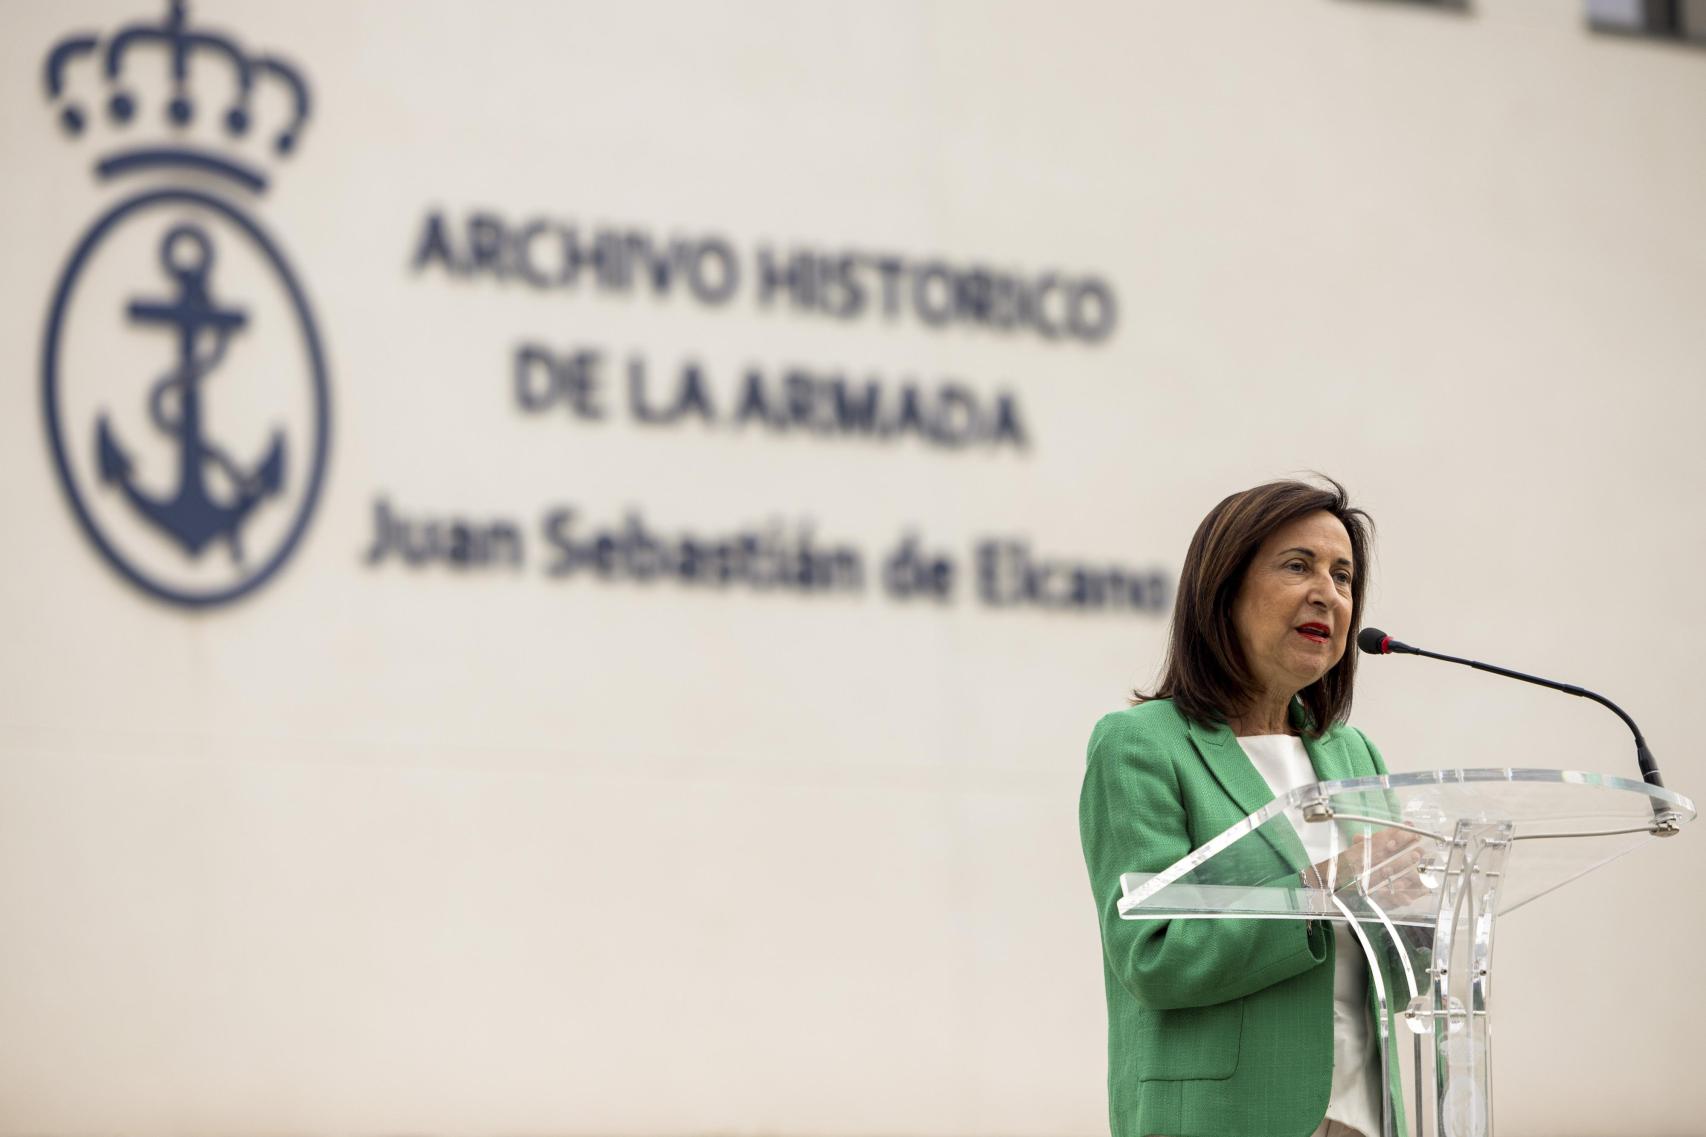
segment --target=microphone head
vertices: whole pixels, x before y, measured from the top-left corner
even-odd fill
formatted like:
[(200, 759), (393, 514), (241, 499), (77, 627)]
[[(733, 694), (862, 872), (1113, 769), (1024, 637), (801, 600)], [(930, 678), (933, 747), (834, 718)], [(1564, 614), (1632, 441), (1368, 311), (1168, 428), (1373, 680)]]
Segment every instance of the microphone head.
[(1390, 637), (1380, 629), (1373, 627), (1365, 627), (1359, 633), (1357, 640), (1358, 647), (1365, 653), (1380, 655), (1388, 654), (1390, 650)]

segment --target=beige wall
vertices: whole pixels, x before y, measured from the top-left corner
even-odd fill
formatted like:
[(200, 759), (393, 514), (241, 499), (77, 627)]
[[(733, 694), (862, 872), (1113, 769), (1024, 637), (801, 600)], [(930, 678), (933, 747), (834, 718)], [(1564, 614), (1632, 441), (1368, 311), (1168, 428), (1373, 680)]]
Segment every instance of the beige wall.
[[(276, 578), (239, 603), (196, 614), (150, 600), (117, 576), (80, 531), (57, 481), (41, 417), (40, 353), (51, 291), (79, 234), (127, 191), (89, 178), (94, 155), (121, 143), (104, 124), (69, 142), (42, 91), (42, 57), (62, 35), (158, 15), (147, 3), (7, 4), (0, 10), (0, 332), (13, 378), (1, 422), (0, 662), (0, 1130), (9, 1133), (1090, 1134), (1105, 1131), (1099, 950), (1074, 827), (1082, 745), (1093, 719), (1155, 673), (1165, 621), (1142, 613), (1013, 611), (980, 604), (967, 577), (947, 604), (889, 599), (874, 580), (882, 552), (914, 530), (961, 565), (980, 536), (1015, 535), (1054, 556), (1174, 572), (1195, 521), (1224, 492), (1311, 467), (1343, 478), (1380, 523), (1371, 619), (1410, 639), (1603, 688), (1637, 715), (1677, 790), (1699, 792), (1706, 766), (1690, 744), (1701, 602), (1702, 398), (1706, 54), (1588, 35), (1568, 0), (1498, 0), (1467, 16), (1321, 0), (1125, 5), (870, 5), (202, 4), (190, 15), (304, 66), (316, 104), (300, 148), (251, 211), (301, 274), (328, 350), (334, 430), (325, 490), (301, 546)], [(1691, 1132), (1704, 845), (1693, 830), (1526, 908), (1501, 926), (1497, 1089), (1502, 1133)], [(726, 238), (744, 261), (762, 244), (865, 250), (1109, 281), (1120, 322), (1100, 344), (762, 309), (748, 287), (723, 307), (410, 273), (423, 217), (437, 209)], [(743, 366), (806, 365), (1015, 393), (1031, 445), (980, 449), (679, 426), (520, 413), (510, 392), (510, 351), (524, 340), (704, 363), (724, 397)], [(1399, 769), (1504, 764), (1632, 771), (1633, 751), (1613, 717), (1564, 697), (1400, 658), (1366, 668), (1355, 717)], [(559, 503), (611, 524), (632, 508), (661, 529), (714, 533), (803, 519), (868, 556), (864, 591), (818, 597), (548, 578), (534, 523)], [(522, 519), (530, 543), (521, 569), (470, 573), (363, 564), (376, 498), (419, 512)], [(98, 315), (160, 278), (141, 239), (78, 335), (80, 462), (99, 406), (137, 408), (166, 356)], [(279, 328), (263, 270), (232, 258), (228, 282)], [(124, 427), (159, 487), (171, 481), (162, 445), (139, 416)], [(303, 365), (283, 346), (242, 366), (287, 384)], [(253, 455), (270, 419), (235, 409)], [(150, 133), (162, 88), (136, 81)], [(182, 555), (131, 532), (168, 569)]]

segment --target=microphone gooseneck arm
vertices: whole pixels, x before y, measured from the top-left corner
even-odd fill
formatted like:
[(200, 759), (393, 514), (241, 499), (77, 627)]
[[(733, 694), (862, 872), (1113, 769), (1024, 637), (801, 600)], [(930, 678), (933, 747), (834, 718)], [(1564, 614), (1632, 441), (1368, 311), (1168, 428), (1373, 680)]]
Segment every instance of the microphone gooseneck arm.
[(1364, 628), (1358, 637), (1358, 647), (1369, 654), (1411, 654), (1453, 663), (1556, 690), (1596, 702), (1614, 712), (1629, 728), (1636, 744), (1637, 760), (1645, 783), (1662, 789), (1664, 785), (1655, 760), (1638, 726), (1626, 712), (1606, 697), (1577, 685), (1564, 683), (1482, 662), (1425, 650), (1396, 640), (1375, 628)]

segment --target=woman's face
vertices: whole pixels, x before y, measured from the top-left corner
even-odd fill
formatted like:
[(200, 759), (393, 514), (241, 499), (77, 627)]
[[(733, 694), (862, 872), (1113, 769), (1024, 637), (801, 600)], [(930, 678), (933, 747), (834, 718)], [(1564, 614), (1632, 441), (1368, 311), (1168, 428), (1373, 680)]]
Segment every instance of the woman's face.
[(1233, 621), (1259, 694), (1287, 698), (1321, 678), (1343, 657), (1352, 616), (1352, 550), (1346, 528), (1332, 513), (1321, 511), (1298, 519), (1278, 529), (1265, 540), (1247, 570), (1233, 607)]

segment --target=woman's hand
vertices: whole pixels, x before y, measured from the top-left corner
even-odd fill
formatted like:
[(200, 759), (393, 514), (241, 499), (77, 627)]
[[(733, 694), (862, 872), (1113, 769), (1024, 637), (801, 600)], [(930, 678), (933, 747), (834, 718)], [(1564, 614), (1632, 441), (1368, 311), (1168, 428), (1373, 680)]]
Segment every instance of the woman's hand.
[(1305, 887), (1336, 891), (1353, 886), (1364, 893), (1376, 893), (1394, 903), (1406, 903), (1423, 897), (1431, 891), (1421, 875), (1420, 868), (1425, 862), (1431, 840), (1402, 830), (1384, 828), (1354, 838), (1347, 848), (1335, 856), (1309, 866), (1300, 875)]

